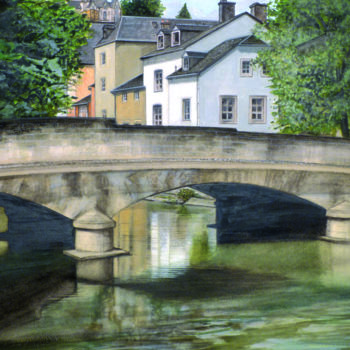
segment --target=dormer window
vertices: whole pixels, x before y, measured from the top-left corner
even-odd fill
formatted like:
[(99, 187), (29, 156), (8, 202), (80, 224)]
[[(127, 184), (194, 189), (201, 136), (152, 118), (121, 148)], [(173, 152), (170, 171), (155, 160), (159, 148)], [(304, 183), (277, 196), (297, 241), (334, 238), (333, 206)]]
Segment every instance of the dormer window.
[(188, 71), (189, 69), (189, 58), (187, 52), (183, 57), (183, 69), (184, 71)]
[(175, 29), (171, 34), (171, 46), (175, 46), (180, 45), (180, 31), (177, 29)]
[(157, 42), (157, 49), (163, 49), (164, 47), (164, 35), (163, 33), (159, 33), (158, 35)]

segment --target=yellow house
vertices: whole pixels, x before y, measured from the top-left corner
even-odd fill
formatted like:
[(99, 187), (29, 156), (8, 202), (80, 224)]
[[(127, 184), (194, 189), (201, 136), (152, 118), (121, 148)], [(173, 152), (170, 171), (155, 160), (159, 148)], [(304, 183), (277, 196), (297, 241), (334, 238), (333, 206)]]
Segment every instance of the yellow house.
[[(140, 57), (150, 52), (156, 48), (156, 34), (160, 27), (160, 18), (145, 17), (123, 16), (116, 25), (105, 25), (103, 33), (103, 39), (99, 42), (95, 48), (95, 109), (97, 117), (112, 118), (117, 118), (116, 104), (118, 101), (110, 91), (131, 80), (142, 73), (143, 67)], [(139, 89), (140, 103), (142, 102), (144, 91)]]
[(141, 74), (114, 89), (111, 93), (115, 96), (116, 114), (116, 123), (121, 124), (146, 125), (146, 108), (145, 104), (146, 102), (145, 87), (143, 84), (143, 74)]

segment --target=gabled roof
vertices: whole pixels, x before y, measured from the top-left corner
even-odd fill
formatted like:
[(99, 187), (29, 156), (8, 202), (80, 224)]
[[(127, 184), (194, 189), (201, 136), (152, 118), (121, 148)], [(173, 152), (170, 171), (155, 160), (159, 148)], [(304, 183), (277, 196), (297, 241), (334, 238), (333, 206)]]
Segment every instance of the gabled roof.
[(87, 45), (84, 46), (79, 49), (81, 63), (84, 65), (94, 65), (95, 61), (94, 50), (94, 48), (99, 41), (100, 41), (103, 36), (103, 26), (107, 23), (92, 23), (91, 25), (91, 29), (93, 33), (93, 36), (87, 40)]
[(143, 74), (141, 74), (124, 83), (112, 90), (111, 93), (115, 95), (121, 93), (132, 90), (140, 90), (145, 89), (145, 86), (143, 84)]
[(155, 50), (141, 57), (141, 59), (145, 59), (156, 56), (174, 52), (181, 51), (205, 37), (234, 21), (243, 16), (246, 15), (250, 17), (256, 21), (258, 23), (262, 24), (263, 22), (259, 20), (259, 19), (247, 12), (243, 12), (232, 19), (228, 21), (221, 23), (218, 24), (200, 33), (194, 37), (184, 42), (177, 46), (173, 47), (169, 47), (162, 50)]
[(216, 21), (184, 19), (170, 19), (155, 17), (122, 16), (115, 30), (107, 38), (100, 41), (97, 46), (100, 46), (117, 41), (147, 42), (155, 43), (157, 39), (157, 35), (161, 28), (161, 23), (168, 25), (170, 28), (163, 28), (164, 31), (169, 29), (175, 25), (186, 25), (195, 26), (197, 30), (201, 27), (210, 27), (217, 23)]
[(91, 102), (91, 95), (89, 95), (85, 97), (78, 101), (73, 104), (73, 106), (87, 105), (88, 104)]
[(240, 46), (266, 46), (267, 44), (254, 36), (250, 35), (244, 37), (232, 39), (225, 41), (214, 48), (208, 52), (206, 56), (195, 65), (188, 71), (184, 71), (181, 69), (175, 72), (167, 77), (168, 79), (172, 79), (180, 77), (184, 77), (190, 75), (197, 75), (201, 73), (210, 67), (237, 47)]

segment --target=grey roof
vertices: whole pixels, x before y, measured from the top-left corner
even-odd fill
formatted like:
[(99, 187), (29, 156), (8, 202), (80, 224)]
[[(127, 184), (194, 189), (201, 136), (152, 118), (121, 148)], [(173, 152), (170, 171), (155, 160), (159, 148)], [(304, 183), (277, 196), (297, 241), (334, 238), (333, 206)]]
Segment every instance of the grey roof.
[(189, 46), (195, 43), (201, 39), (209, 35), (219, 29), (236, 20), (244, 15), (247, 15), (259, 23), (263, 23), (263, 22), (254, 16), (247, 12), (243, 12), (232, 19), (228, 21), (221, 23), (218, 24), (200, 33), (194, 37), (184, 42), (177, 46), (173, 47), (168, 47), (164, 49), (160, 50), (155, 50), (141, 57), (141, 59), (144, 59), (173, 52), (180, 51), (184, 50), (185, 49)]
[(124, 92), (131, 90), (138, 90), (145, 89), (145, 87), (143, 84), (143, 74), (141, 74), (133, 78), (125, 83), (122, 84), (111, 91), (112, 94), (116, 94)]
[(98, 44), (99, 46), (116, 41), (150, 42), (156, 42), (156, 38), (157, 34), (161, 28), (161, 23), (169, 25), (169, 28), (175, 25), (190, 25), (196, 27), (198, 31), (200, 27), (206, 28), (212, 26), (218, 22), (214, 21), (185, 19), (171, 19), (155, 17), (122, 16), (115, 30), (105, 39), (101, 40)]
[(188, 71), (184, 71), (181, 69), (168, 76), (167, 78), (171, 79), (188, 75), (197, 75), (204, 71), (225, 56), (234, 49), (238, 46), (243, 46), (245, 45), (250, 46), (255, 45), (262, 46), (266, 46), (266, 43), (258, 39), (254, 35), (244, 37), (232, 39), (225, 41), (209, 51), (207, 55), (189, 70)]
[(73, 106), (85, 105), (90, 103), (91, 101), (91, 95), (89, 95), (85, 97), (74, 103)]
[(95, 61), (94, 56), (94, 48), (99, 41), (100, 41), (103, 36), (103, 26), (107, 24), (105, 23), (92, 23), (91, 25), (91, 29), (93, 34), (92, 37), (87, 40), (87, 45), (84, 46), (79, 49), (80, 53), (80, 59), (83, 65), (94, 65)]
[(304, 53), (305, 52), (309, 50), (312, 50), (320, 46), (320, 45), (324, 45), (327, 41), (328, 37), (324, 34), (325, 35), (318, 36), (303, 43), (298, 45), (297, 48), (298, 52)]

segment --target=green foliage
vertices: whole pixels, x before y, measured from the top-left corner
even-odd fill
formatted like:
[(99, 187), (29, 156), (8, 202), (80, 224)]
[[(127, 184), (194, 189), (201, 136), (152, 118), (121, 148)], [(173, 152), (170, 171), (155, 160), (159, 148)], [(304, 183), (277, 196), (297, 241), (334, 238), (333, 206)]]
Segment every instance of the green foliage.
[(177, 18), (191, 19), (192, 18), (187, 8), (187, 4), (185, 3), (181, 9), (179, 13), (176, 17)]
[(121, 0), (120, 4), (123, 15), (128, 16), (135, 16), (156, 17), (161, 17), (164, 12), (165, 8), (162, 4), (160, 0)]
[(259, 52), (258, 63), (266, 65), (269, 70), (272, 91), (277, 98), (275, 104), (275, 125), (283, 133), (302, 133), (334, 135), (341, 128), (344, 137), (349, 135), (348, 120), (350, 109), (350, 2), (346, 0), (277, 0), (269, 6), (268, 29), (257, 29), (257, 36), (269, 43), (270, 49)]
[(63, 0), (7, 0), (7, 6), (3, 8), (0, 14), (0, 119), (27, 117), (49, 117), (54, 116), (71, 105), (71, 99), (67, 94), (66, 90), (73, 77), (78, 75), (80, 68), (78, 48), (86, 44), (90, 25), (86, 20)]
[(186, 188), (182, 188), (177, 194), (177, 198), (184, 203), (188, 202), (187, 201), (195, 196), (195, 192), (191, 189)]

